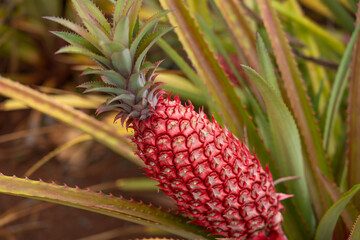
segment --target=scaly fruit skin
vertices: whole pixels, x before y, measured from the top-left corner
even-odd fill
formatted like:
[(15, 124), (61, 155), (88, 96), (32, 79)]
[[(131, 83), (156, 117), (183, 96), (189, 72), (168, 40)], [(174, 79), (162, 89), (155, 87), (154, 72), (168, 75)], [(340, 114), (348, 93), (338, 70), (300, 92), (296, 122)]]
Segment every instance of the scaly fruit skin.
[(244, 239), (286, 239), (281, 229), (282, 216), (279, 211), (282, 206), (278, 195), (275, 190), (270, 172), (263, 170), (258, 159), (250, 154), (248, 148), (226, 129), (222, 129), (215, 121), (210, 122), (203, 112), (197, 113), (193, 110), (193, 105), (183, 106), (177, 97), (172, 101), (168, 98), (160, 98), (153, 115), (145, 120), (134, 120), (132, 124), (134, 131), (134, 141), (137, 145), (140, 158), (145, 162), (147, 175), (153, 179), (159, 181), (162, 190), (176, 201), (179, 209), (187, 215), (193, 218), (195, 223), (208, 228), (210, 232), (229, 238)]

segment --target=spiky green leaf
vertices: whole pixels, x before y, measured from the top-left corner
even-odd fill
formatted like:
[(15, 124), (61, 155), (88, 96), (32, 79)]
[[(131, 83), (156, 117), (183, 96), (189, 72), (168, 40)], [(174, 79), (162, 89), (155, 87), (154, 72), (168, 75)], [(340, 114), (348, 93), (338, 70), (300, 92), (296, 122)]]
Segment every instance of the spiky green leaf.
[(360, 239), (360, 214), (354, 224), (349, 237), (348, 240), (356, 240)]
[(73, 3), (76, 10), (81, 19), (86, 21), (89, 22), (97, 28), (103, 30), (108, 35), (110, 35), (111, 30), (111, 26), (105, 17), (95, 4), (92, 3), (91, 0), (72, 0)]
[(266, 48), (264, 42), (259, 33), (257, 33), (256, 38), (256, 45), (259, 62), (260, 71), (262, 75), (264, 78), (276, 92), (279, 96), (280, 95), (280, 91), (274, 69)]
[(106, 195), (76, 188), (71, 188), (66, 186), (62, 186), (36, 181), (10, 177), (2, 175), (0, 178), (0, 192), (17, 196), (31, 198), (86, 210), (110, 216), (143, 225), (153, 227), (189, 239), (216, 239), (213, 237), (207, 237), (207, 233), (201, 228), (195, 225), (188, 223), (188, 219), (172, 213), (150, 206), (144, 204), (115, 197), (111, 195)]
[(84, 75), (94, 74), (101, 75), (105, 78), (102, 78), (105, 83), (110, 84), (116, 86), (120, 88), (125, 88), (126, 83), (126, 79), (121, 75), (113, 70), (98, 70), (88, 69), (83, 72)]
[(158, 22), (160, 18), (164, 16), (169, 12), (171, 11), (167, 10), (166, 11), (162, 11), (154, 15), (145, 22), (134, 39), (131, 43), (130, 51), (133, 57), (135, 55), (140, 44), (146, 34), (148, 34), (152, 27)]
[(242, 66), (246, 74), (253, 82), (260, 92), (265, 102), (272, 134), (272, 141), (274, 144), (275, 149), (271, 149), (275, 155), (282, 176), (300, 176), (301, 180), (292, 181), (287, 183), (290, 193), (295, 195), (294, 200), (308, 225), (313, 229), (315, 228), (315, 218), (310, 201), (309, 192), (306, 182), (301, 143), (299, 133), (296, 125), (294, 119), (279, 95), (274, 88), (257, 73), (252, 69), (246, 66)]
[(167, 28), (160, 29), (151, 34), (143, 41), (139, 47), (137, 54), (138, 54), (138, 58), (137, 56), (136, 59), (134, 67), (134, 72), (138, 72), (140, 70), (142, 63), (143, 63), (149, 49), (155, 44), (158, 39), (173, 29), (173, 27), (169, 27)]
[(48, 17), (44, 17), (44, 18), (60, 24), (64, 26), (69, 29), (78, 34), (82, 37), (87, 40), (96, 47), (98, 47), (98, 40), (82, 27), (66, 19), (61, 18), (57, 17), (52, 17), (46, 16)]
[(102, 53), (93, 45), (87, 40), (82, 37), (75, 34), (65, 32), (53, 31), (52, 32), (53, 34), (61, 38), (73, 46), (82, 47), (96, 54), (101, 55)]
[(316, 174), (314, 169), (320, 168), (323, 173), (329, 178), (333, 177), (331, 173), (323, 146), (318, 124), (316, 119), (306, 91), (305, 90), (304, 83), (297, 64), (279, 18), (272, 5), (270, 0), (257, 0), (258, 5), (274, 52), (275, 57), (281, 73), (284, 84), (284, 88), (290, 103), (291, 110), (293, 114), (305, 147), (304, 151), (307, 155), (306, 158), (309, 172), (308, 175), (309, 185), (313, 202), (317, 216), (320, 217), (324, 214), (330, 203), (326, 195), (326, 192)]
[(115, 6), (113, 16), (113, 26), (116, 26), (121, 19), (124, 15), (125, 6), (128, 1), (126, 0), (117, 0), (115, 4)]
[(121, 94), (115, 97), (108, 100), (107, 104), (110, 104), (116, 101), (124, 101), (129, 104), (135, 104), (135, 96), (133, 94), (129, 93), (130, 94)]
[(336, 224), (341, 213), (346, 206), (349, 202), (360, 189), (360, 184), (356, 184), (358, 185), (353, 186), (350, 190), (343, 194), (341, 198), (331, 206), (331, 207), (326, 213), (321, 220), (318, 226), (315, 237), (315, 240), (327, 240), (332, 239), (332, 235)]
[(94, 88), (89, 88), (84, 91), (84, 93), (95, 92), (103, 92), (103, 93), (119, 95), (127, 92), (127, 91), (122, 89), (111, 87), (92, 87)]
[[(130, 6), (128, 14), (129, 18), (129, 42), (132, 42), (134, 30), (136, 23), (137, 23), (140, 10), (141, 4), (142, 4), (142, 0), (133, 0), (129, 2), (128, 1), (128, 6)], [(131, 6), (130, 4), (131, 2)]]
[(84, 48), (75, 46), (65, 46), (57, 51), (56, 54), (65, 53), (79, 54), (82, 55), (87, 56), (101, 63), (110, 69), (111, 65), (110, 61), (106, 58), (102, 56), (96, 54)]

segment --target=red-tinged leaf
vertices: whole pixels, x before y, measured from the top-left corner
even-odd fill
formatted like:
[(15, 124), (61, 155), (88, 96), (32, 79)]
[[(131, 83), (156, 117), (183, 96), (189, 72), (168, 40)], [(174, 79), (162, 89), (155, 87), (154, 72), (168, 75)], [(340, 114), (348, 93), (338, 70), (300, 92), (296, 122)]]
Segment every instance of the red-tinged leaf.
[(260, 160), (263, 164), (269, 163), (274, 178), (278, 178), (279, 176), (275, 165), (258, 134), (253, 122), (241, 102), (225, 73), (219, 64), (208, 44), (204, 38), (197, 23), (186, 7), (183, 1), (179, 0), (161, 0), (160, 3), (164, 9), (170, 9), (174, 10), (168, 16), (170, 22), (174, 27), (179, 39), (193, 64), (199, 76), (203, 80), (214, 100), (225, 122), (226, 126), (230, 128), (233, 133), (239, 137), (244, 138), (244, 125), (246, 125), (247, 136), (249, 140), (250, 148), (255, 148)]
[(253, 68), (254, 70), (259, 71), (259, 67), (257, 59), (256, 46), (255, 31), (251, 28), (249, 23), (244, 10), (239, 2), (235, 0), (229, 0), (225, 1), (219, 0), (215, 0), (216, 6), (217, 6), (235, 38), (234, 39), (234, 43), (241, 49), (242, 49), (249, 63), (243, 63)]
[(80, 130), (90, 135), (100, 143), (108, 147), (114, 151), (126, 157), (130, 160), (142, 166), (142, 162), (137, 158), (133, 152), (134, 148), (125, 136), (120, 135), (114, 127), (100, 122), (84, 113), (73, 108), (67, 105), (63, 104), (48, 96), (11, 80), (4, 78), (0, 78), (0, 94), (13, 99), (19, 101), (32, 108), (39, 111)]
[(36, 181), (0, 175), (0, 192), (7, 194), (29, 198), (37, 199), (45, 201), (86, 210), (129, 221), (143, 225), (156, 228), (189, 239), (216, 239), (212, 237), (208, 237), (206, 232), (199, 227), (192, 224), (188, 223), (189, 219), (180, 216), (154, 207), (121, 198), (118, 198), (111, 195), (107, 195), (79, 189)]
[[(360, 37), (358, 36), (355, 43), (352, 62), (351, 66), (352, 71), (349, 86), (348, 111), (348, 122), (349, 126), (348, 133), (348, 141), (349, 147), (348, 151), (349, 167), (349, 173), (348, 177), (349, 185), (350, 186), (360, 183), (360, 147), (359, 149), (360, 143), (360, 91)], [(360, 205), (360, 193), (355, 198), (356, 205), (359, 209)], [(360, 11), (358, 11), (358, 23), (356, 24), (360, 24)]]
[[(334, 202), (338, 201), (341, 197), (342, 194), (340, 190), (335, 183), (330, 180), (324, 176), (320, 171), (319, 174), (323, 184), (327, 190), (330, 196), (333, 201)], [(357, 212), (358, 212), (355, 206), (350, 202), (345, 209), (341, 215), (344, 222), (348, 230), (351, 230), (353, 222), (356, 220), (357, 216)]]
[(332, 178), (323, 146), (318, 125), (316, 120), (302, 79), (288, 41), (286, 37), (279, 19), (269, 0), (257, 0), (258, 5), (267, 31), (269, 36), (270, 40), (282, 77), (287, 95), (289, 99), (292, 111), (299, 129), (302, 138), (305, 146), (305, 150), (307, 154), (307, 164), (311, 170), (309, 179), (313, 181), (308, 184), (316, 187), (318, 191), (312, 191), (311, 193), (318, 218), (321, 217), (329, 206), (329, 202), (325, 192), (319, 179), (315, 173), (315, 169), (319, 168), (327, 177)]

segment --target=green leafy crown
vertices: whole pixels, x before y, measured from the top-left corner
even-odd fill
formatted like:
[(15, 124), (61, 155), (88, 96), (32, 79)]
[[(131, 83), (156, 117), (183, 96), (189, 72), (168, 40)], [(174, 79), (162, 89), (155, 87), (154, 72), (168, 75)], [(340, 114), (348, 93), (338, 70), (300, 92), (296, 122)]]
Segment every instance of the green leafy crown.
[(86, 69), (83, 74), (96, 74), (101, 76), (101, 81), (96, 81), (86, 82), (78, 87), (85, 88), (85, 92), (102, 92), (111, 95), (109, 99), (97, 109), (97, 114), (107, 111), (116, 110), (119, 112), (114, 120), (121, 119), (123, 124), (128, 118), (127, 124), (131, 123), (133, 119), (138, 119), (142, 120), (148, 118), (152, 114), (160, 96), (162, 95), (163, 91), (159, 86), (163, 83), (154, 82), (156, 76), (154, 74), (161, 61), (156, 63), (145, 62), (146, 54), (155, 42), (162, 36), (171, 30), (173, 27), (168, 27), (156, 29), (157, 23), (161, 17), (165, 16), (169, 11), (162, 11), (154, 15), (142, 24), (138, 17), (142, 0), (118, 0), (114, 5), (113, 19), (112, 23), (108, 21), (104, 15), (97, 7), (94, 3), (89, 0), (72, 0), (74, 6), (84, 26), (81, 26), (68, 20), (56, 17), (45, 17), (48, 19), (58, 23), (70, 29), (73, 33), (54, 31), (55, 35), (67, 41), (70, 45), (64, 47), (57, 51), (57, 53), (72, 53), (81, 54), (90, 57), (99, 65), (101, 69)]

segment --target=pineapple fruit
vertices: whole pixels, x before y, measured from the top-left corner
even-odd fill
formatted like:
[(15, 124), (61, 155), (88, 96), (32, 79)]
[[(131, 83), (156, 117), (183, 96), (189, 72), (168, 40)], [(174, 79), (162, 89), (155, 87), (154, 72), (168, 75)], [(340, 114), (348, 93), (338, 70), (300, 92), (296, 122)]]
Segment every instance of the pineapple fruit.
[(138, 155), (146, 165), (145, 171), (148, 176), (158, 181), (161, 188), (166, 194), (175, 200), (181, 212), (191, 218), (193, 223), (203, 226), (212, 234), (235, 239), (287, 239), (281, 228), (282, 218), (280, 201), (283, 195), (276, 193), (271, 174), (268, 169), (264, 170), (256, 156), (251, 155), (247, 147), (225, 128), (223, 128), (213, 120), (209, 121), (203, 112), (196, 113), (191, 103), (184, 107), (176, 96), (172, 101), (169, 94), (160, 88), (161, 83), (155, 82), (155, 72), (160, 62), (153, 64), (145, 61), (146, 53), (159, 37), (170, 31), (172, 28), (155, 29), (159, 19), (167, 14), (167, 10), (156, 14), (141, 25), (138, 16), (142, 0), (118, 0), (115, 4), (113, 22), (109, 23), (99, 9), (89, 0), (73, 0), (73, 4), (85, 27), (80, 26), (64, 19), (53, 17), (47, 18), (65, 26), (76, 33), (56, 32), (53, 33), (71, 44), (61, 49), (57, 53), (77, 53), (91, 57), (102, 69), (87, 69), (84, 74), (99, 74), (102, 81), (88, 82), (81, 85), (88, 92), (100, 92), (110, 94), (109, 100), (97, 109), (97, 114), (113, 110), (119, 112), (115, 118), (134, 130), (133, 142), (137, 145)]

